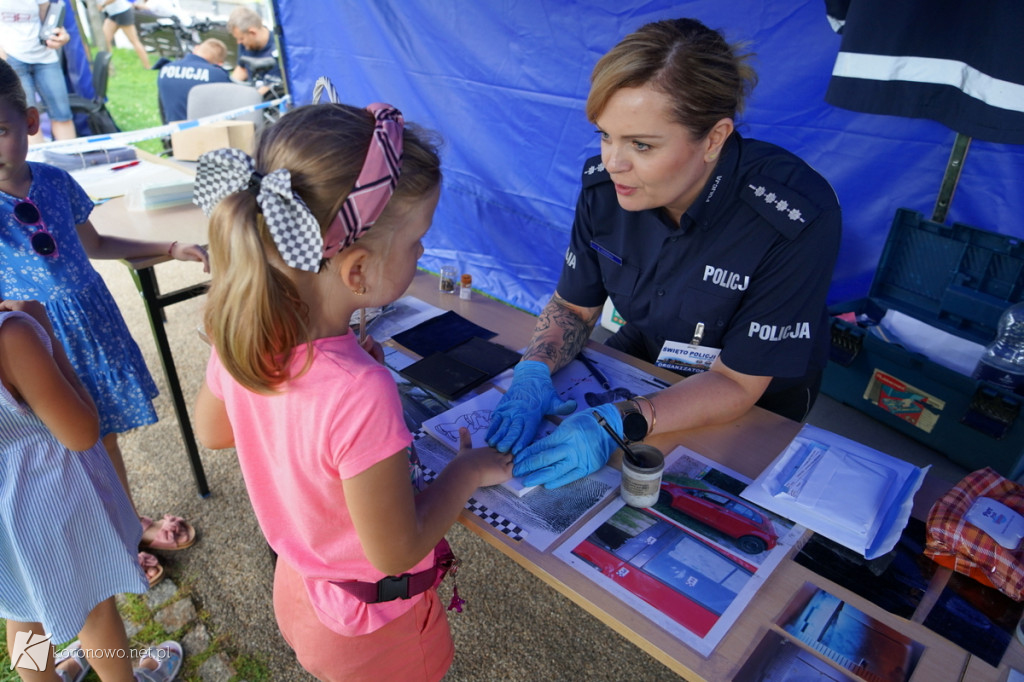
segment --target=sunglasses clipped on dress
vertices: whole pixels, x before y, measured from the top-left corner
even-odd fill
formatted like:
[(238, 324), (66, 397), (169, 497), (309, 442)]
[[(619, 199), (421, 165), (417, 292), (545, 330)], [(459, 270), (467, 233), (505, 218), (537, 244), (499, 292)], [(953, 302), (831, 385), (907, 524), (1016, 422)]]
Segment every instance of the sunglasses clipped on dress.
[(14, 207), (13, 215), (18, 222), (24, 226), (38, 228), (31, 236), (30, 240), (33, 250), (38, 254), (45, 257), (56, 257), (58, 253), (56, 241), (46, 228), (39, 209), (31, 200), (26, 199), (18, 202)]

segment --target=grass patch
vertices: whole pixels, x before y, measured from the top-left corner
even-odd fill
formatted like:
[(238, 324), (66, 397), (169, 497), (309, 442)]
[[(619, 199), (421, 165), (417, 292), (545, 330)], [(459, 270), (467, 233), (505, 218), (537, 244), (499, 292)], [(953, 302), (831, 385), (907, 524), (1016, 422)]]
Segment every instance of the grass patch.
[(271, 678), (267, 666), (261, 661), (249, 655), (241, 655), (234, 660), (234, 667), (237, 673), (234, 680), (244, 680), (248, 682), (270, 682)]
[(19, 682), (20, 678), (16, 671), (11, 670), (11, 662), (6, 644), (7, 640), (6, 625), (6, 621), (0, 618), (0, 682)]
[[(122, 131), (132, 131), (155, 127), (162, 125), (159, 112), (157, 85), (158, 72), (143, 67), (133, 49), (127, 48), (113, 48), (107, 90), (107, 108)], [(163, 151), (163, 144), (159, 138), (137, 142), (136, 147), (157, 155)]]
[(119, 605), (119, 610), (125, 618), (135, 623), (143, 623), (150, 618), (150, 612), (142, 596), (134, 594), (125, 594)]

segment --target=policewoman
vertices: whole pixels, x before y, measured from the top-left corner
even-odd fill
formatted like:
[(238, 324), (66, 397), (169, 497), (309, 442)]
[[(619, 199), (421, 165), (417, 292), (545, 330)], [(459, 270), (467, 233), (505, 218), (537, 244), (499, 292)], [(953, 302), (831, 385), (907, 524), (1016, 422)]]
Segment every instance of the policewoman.
[[(817, 395), (830, 344), (826, 298), (840, 242), (841, 217), (837, 197), (827, 181), (796, 156), (775, 145), (742, 137), (735, 129), (736, 116), (757, 79), (752, 69), (721, 34), (690, 18), (645, 24), (602, 57), (593, 70), (586, 112), (600, 136), (601, 154), (585, 162), (570, 243), (555, 294), (542, 311), (530, 343), (514, 373), (514, 381), (497, 408), (486, 440), (497, 449), (516, 453), (514, 474), (530, 485), (561, 486), (599, 469), (618, 446), (600, 422), (605, 422), (629, 443), (651, 434), (729, 422), (757, 404), (796, 421), (805, 419)], [(550, 375), (571, 362), (588, 340), (608, 296), (627, 323), (606, 343), (620, 350), (685, 375), (686, 379), (656, 393), (575, 412), (575, 404), (558, 399)], [(541, 419), (548, 414), (568, 415), (552, 435), (531, 444)]]

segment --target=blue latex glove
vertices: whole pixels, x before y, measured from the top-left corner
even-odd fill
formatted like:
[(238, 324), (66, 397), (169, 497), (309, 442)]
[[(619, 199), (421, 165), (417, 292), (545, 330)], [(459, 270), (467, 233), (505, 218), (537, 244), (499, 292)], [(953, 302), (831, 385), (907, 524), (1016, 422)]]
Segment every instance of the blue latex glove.
[(513, 381), (509, 389), (503, 396), (492, 414), (492, 421), (486, 436), (487, 443), (500, 451), (517, 453), (532, 441), (543, 417), (550, 414), (564, 415), (572, 413), (576, 408), (576, 400), (561, 401), (552, 383), (549, 369), (544, 363), (536, 361), (520, 361), (515, 367)]
[(620, 411), (612, 404), (605, 404), (568, 416), (551, 435), (532, 444), (515, 456), (513, 476), (525, 476), (523, 482), (525, 486), (542, 485), (549, 489), (554, 489), (595, 472), (607, 463), (610, 455), (619, 445), (598, 422), (593, 413), (600, 414), (621, 438), (623, 429)]

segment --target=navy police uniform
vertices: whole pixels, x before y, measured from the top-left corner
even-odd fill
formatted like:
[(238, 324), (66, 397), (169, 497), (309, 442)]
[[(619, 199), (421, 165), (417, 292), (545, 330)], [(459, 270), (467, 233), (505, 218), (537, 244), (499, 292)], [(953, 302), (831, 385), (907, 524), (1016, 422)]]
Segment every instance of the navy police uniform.
[(607, 343), (638, 358), (655, 363), (665, 342), (691, 343), (699, 322), (705, 326), (700, 345), (721, 349), (720, 359), (730, 368), (745, 374), (774, 377), (759, 404), (792, 419), (803, 420), (817, 394), (830, 343), (826, 300), (840, 241), (841, 217), (837, 197), (828, 182), (799, 158), (776, 145), (744, 138), (734, 131), (722, 149), (721, 158), (703, 190), (676, 225), (662, 208), (630, 212), (620, 208), (612, 181), (598, 156), (586, 161), (570, 244), (556, 291), (569, 303), (585, 307), (600, 307), (608, 296), (626, 323)]
[(164, 116), (165, 122), (185, 120), (187, 116), (187, 103), (189, 91), (196, 85), (210, 83), (231, 82), (228, 72), (219, 66), (210, 62), (196, 54), (190, 53), (181, 59), (170, 62), (161, 68), (158, 79), (158, 95)]

